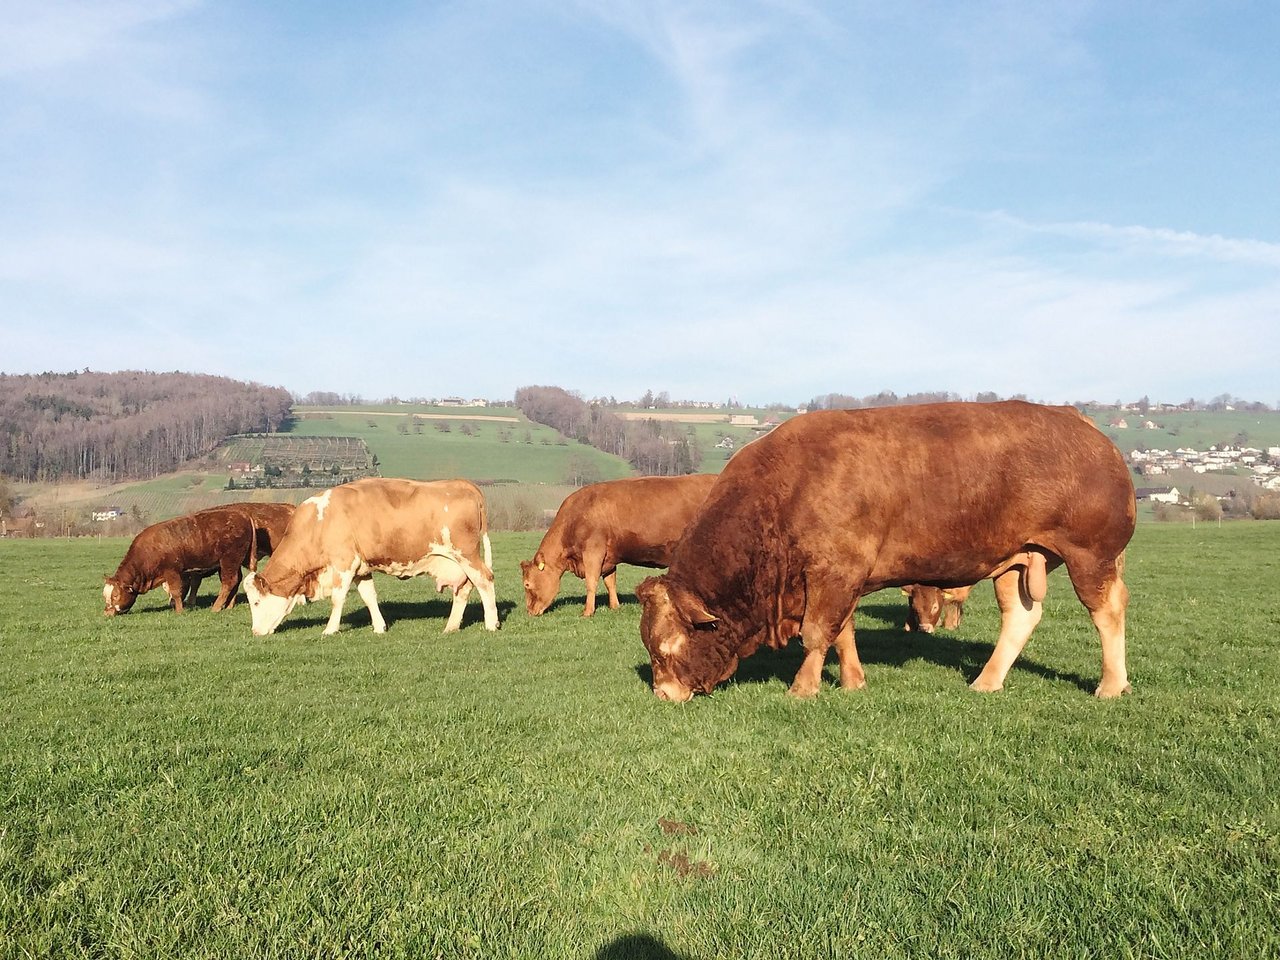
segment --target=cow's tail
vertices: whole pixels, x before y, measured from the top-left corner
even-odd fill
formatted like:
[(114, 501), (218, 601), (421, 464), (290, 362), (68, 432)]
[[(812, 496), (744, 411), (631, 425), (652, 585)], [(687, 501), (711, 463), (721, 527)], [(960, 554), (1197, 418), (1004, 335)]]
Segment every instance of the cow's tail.
[(482, 539), (484, 555), (484, 560), (485, 566), (491, 570), (493, 569), (490, 539), (486, 530), (482, 535)]
[(251, 530), (251, 534), (247, 568), (252, 572), (256, 572), (257, 566), (257, 538), (258, 530), (255, 523), (252, 518), (248, 518)]

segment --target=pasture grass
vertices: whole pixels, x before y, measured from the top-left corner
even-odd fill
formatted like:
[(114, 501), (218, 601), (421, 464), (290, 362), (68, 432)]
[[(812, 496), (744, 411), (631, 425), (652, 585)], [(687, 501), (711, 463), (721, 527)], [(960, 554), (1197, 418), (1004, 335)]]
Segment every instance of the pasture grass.
[[(797, 646), (745, 660), (735, 681), (680, 707), (652, 697), (634, 598), (581, 620), (582, 582), (566, 577), (559, 602), (534, 620), (521, 605), (518, 560), (533, 555), (537, 534), (493, 536), (503, 630), (487, 634), (474, 600), (459, 634), (440, 635), (448, 607), (423, 581), (376, 580), (390, 631), (378, 637), (354, 594), (339, 635), (321, 637), (328, 602), (296, 610), (274, 637), (252, 638), (244, 606), (213, 614), (209, 586), (198, 609), (175, 617), (153, 591), (127, 617), (102, 617), (98, 575), (115, 568), (127, 540), (0, 542), (0, 957), (277, 957), (676, 958), (731, 957), (1264, 957), (1278, 954), (1280, 709), (1280, 524), (1246, 523), (1219, 527), (1141, 526), (1128, 554), (1130, 667), (1135, 693), (1114, 703), (1094, 700), (1099, 654), (1095, 633), (1060, 572), (1052, 575), (1045, 619), (999, 695), (965, 690), (989, 653), (998, 621), (990, 588), (976, 590), (959, 630), (930, 637), (901, 632), (905, 601), (895, 590), (864, 598), (857, 622), (869, 689), (840, 692), (833, 662), (819, 698), (798, 703), (783, 693), (801, 657)], [(647, 571), (624, 567), (619, 586), (631, 590)]]

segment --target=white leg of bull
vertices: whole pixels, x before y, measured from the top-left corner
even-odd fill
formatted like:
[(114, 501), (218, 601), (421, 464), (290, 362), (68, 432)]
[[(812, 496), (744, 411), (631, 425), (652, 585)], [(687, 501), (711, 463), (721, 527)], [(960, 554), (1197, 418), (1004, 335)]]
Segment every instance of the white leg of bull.
[(458, 587), (454, 589), (452, 605), (449, 617), (443, 632), (447, 633), (454, 632), (460, 629), (466, 603), (472, 590), (472, 584), (468, 579)]
[(1096, 696), (1103, 698), (1117, 697), (1132, 690), (1127, 678), (1126, 656), (1125, 613), (1128, 594), (1127, 587), (1117, 577), (1107, 592), (1106, 603), (1100, 609), (1089, 611), (1100, 637), (1102, 646), (1102, 678), (1095, 692)]
[(1092, 557), (1069, 554), (1067, 558), (1067, 569), (1078, 597), (1088, 610), (1100, 637), (1102, 648), (1102, 678), (1095, 692), (1101, 698), (1117, 697), (1131, 690), (1127, 677), (1126, 658), (1125, 618), (1129, 592), (1121, 577), (1123, 566), (1123, 555), (1115, 560), (1102, 562)]
[(322, 635), (331, 635), (337, 633), (344, 603), (352, 582), (353, 574), (349, 571), (345, 571), (338, 576), (338, 583), (334, 585), (331, 595), (331, 613)]
[(356, 581), (356, 587), (359, 595), (369, 610), (374, 632), (378, 634), (386, 632), (386, 622), (381, 613), (377, 601), (376, 591), (371, 577), (365, 577)]
[(992, 655), (977, 678), (970, 685), (971, 689), (981, 692), (994, 692), (1002, 689), (1005, 678), (1042, 616), (1042, 602), (1029, 599), (1022, 589), (1022, 570), (1013, 568), (997, 578), (995, 582), (996, 599), (1002, 616), (1000, 635)]

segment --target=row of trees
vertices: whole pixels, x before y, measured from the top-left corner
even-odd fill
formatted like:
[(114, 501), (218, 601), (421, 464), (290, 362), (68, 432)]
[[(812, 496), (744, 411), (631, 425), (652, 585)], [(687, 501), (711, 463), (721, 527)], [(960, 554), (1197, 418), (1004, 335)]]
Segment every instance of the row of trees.
[(629, 421), (609, 412), (599, 403), (588, 403), (579, 396), (556, 386), (526, 386), (516, 390), (515, 403), (528, 419), (551, 427), (566, 437), (624, 458), (641, 474), (662, 476), (681, 475), (696, 472), (701, 465), (702, 455), (695, 438), (685, 429), (673, 423), (655, 420)]
[(23, 482), (97, 478), (112, 482), (153, 477), (172, 471), (189, 460), (212, 452), (228, 435), (276, 430), (288, 420), (292, 397), (283, 389), (202, 374), (141, 372), (97, 373), (89, 371), (32, 375), (0, 375), (0, 474)]

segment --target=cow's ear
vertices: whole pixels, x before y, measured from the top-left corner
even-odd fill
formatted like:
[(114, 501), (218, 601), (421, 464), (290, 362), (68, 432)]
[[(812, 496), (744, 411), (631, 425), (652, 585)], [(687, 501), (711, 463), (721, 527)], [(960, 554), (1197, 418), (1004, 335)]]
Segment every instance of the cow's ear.
[(910, 585), (899, 587), (902, 594), (909, 597), (913, 595), (913, 587), (914, 586)]
[(944, 589), (941, 594), (943, 600), (950, 601), (956, 598), (955, 597), (954, 594), (949, 590)]
[(673, 598), (680, 613), (690, 621), (695, 627), (704, 628), (713, 628), (718, 621), (717, 617), (708, 610), (703, 601), (689, 590), (682, 589)]
[(635, 594), (642, 602), (650, 602), (656, 595), (659, 589), (662, 585), (662, 578), (657, 576), (652, 576), (645, 579), (636, 587)]

